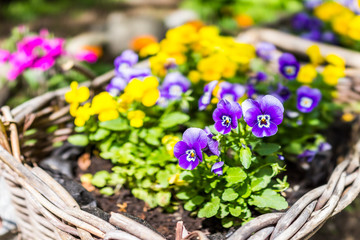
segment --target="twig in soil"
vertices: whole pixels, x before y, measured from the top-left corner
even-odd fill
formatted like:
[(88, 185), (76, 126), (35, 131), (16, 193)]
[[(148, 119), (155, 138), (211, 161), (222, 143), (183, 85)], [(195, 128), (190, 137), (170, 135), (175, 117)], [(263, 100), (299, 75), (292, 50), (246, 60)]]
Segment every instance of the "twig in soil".
[(203, 232), (199, 231), (194, 231), (192, 232), (184, 238), (181, 240), (189, 240), (193, 238), (194, 237), (196, 237), (196, 239), (201, 240), (209, 240), (205, 234)]
[(132, 235), (123, 231), (118, 230), (114, 230), (116, 231), (107, 232), (104, 238), (104, 240), (111, 240), (111, 239), (115, 240), (119, 239), (134, 240), (140, 240), (139, 238)]
[(121, 214), (116, 214), (118, 213), (111, 212), (110, 223), (115, 225), (124, 230), (138, 237), (143, 240), (166, 240), (162, 236), (143, 225)]

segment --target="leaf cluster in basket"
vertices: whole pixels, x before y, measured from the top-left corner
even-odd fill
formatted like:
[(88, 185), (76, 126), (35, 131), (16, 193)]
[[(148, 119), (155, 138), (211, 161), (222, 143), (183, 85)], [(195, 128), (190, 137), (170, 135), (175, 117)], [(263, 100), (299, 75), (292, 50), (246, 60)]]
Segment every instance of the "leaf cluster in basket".
[[(275, 177), (285, 169), (285, 159), (296, 158), (311, 161), (319, 151), (327, 151), (331, 147), (320, 132), (332, 123), (334, 115), (341, 108), (334, 104), (332, 97), (336, 93), (334, 86), (343, 75), (345, 63), (339, 56), (331, 55), (325, 58), (328, 64), (321, 73), (315, 68), (325, 60), (316, 46), (311, 47), (310, 56), (313, 63), (302, 66), (292, 54), (286, 52), (277, 58), (273, 44), (261, 43), (255, 48), (251, 45), (235, 42), (234, 38), (221, 36), (217, 28), (210, 26), (199, 26), (192, 23), (169, 30), (165, 39), (158, 43), (153, 42), (139, 50), (141, 56), (149, 56), (150, 69), (137, 64), (139, 57), (134, 51), (127, 50), (114, 60), (116, 74), (104, 92), (99, 93), (89, 100), (89, 89), (72, 82), (71, 89), (64, 97), (70, 104), (70, 114), (74, 116), (77, 133), (69, 138), (70, 143), (81, 145), (95, 144), (103, 159), (110, 159), (114, 165), (111, 173), (104, 171), (82, 175), (82, 181), (97, 186), (103, 194), (111, 195), (124, 185), (132, 190), (135, 196), (147, 202), (152, 207), (161, 206), (173, 211), (183, 200), (185, 209), (194, 212), (200, 217), (221, 217), (224, 226), (228, 227), (250, 219), (254, 209), (263, 212), (273, 209), (283, 209), (287, 207), (287, 203), (280, 193), (289, 186), (285, 178), (281, 180)], [(277, 64), (277, 71), (273, 70), (269, 61)]]
[(55, 37), (45, 29), (41, 30), (38, 34), (29, 31), (28, 27), (22, 26), (12, 29), (12, 35), (4, 41), (0, 49), (0, 63), (7, 73), (0, 77), (2, 81), (2, 85), (9, 82), (11, 88), (19, 87), (24, 89), (28, 88), (20, 85), (21, 84), (29, 86), (29, 95), (36, 95), (40, 92), (44, 92), (66, 86), (72, 81), (85, 81), (87, 78), (80, 73), (75, 71), (69, 71), (64, 74), (64, 68), (59, 66), (70, 59), (92, 63), (96, 62), (100, 53), (100, 49), (96, 49), (92, 47), (88, 47), (73, 53), (68, 51), (65, 47), (65, 39)]
[(305, 11), (295, 14), (292, 19), (292, 30), (303, 38), (315, 41), (319, 41), (348, 47), (356, 50), (360, 50), (360, 7), (357, 0), (341, 1), (316, 1), (310, 0), (305, 2)]

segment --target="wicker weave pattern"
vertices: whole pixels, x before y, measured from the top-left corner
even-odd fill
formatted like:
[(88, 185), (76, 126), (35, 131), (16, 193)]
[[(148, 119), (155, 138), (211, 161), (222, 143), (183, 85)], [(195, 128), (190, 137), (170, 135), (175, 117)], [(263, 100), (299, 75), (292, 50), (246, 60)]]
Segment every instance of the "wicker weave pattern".
[[(68, 114), (68, 108), (64, 104), (63, 94), (70, 89), (67, 88), (44, 94), (21, 105), (11, 111), (4, 106), (1, 110), (2, 114), (1, 121), (5, 124), (0, 126), (0, 169), (6, 180), (12, 195), (12, 202), (16, 209), (18, 218), (18, 226), (23, 239), (76, 239), (89, 240), (96, 239), (163, 240), (163, 237), (140, 224), (122, 215), (111, 213), (110, 223), (81, 210), (69, 193), (44, 171), (37, 167), (29, 167), (24, 161), (34, 163), (53, 150), (52, 143), (58, 141), (66, 140), (73, 130), (67, 124), (73, 120)], [(235, 232), (228, 240), (249, 239), (307, 239), (319, 229), (328, 218), (338, 213), (354, 200), (360, 191), (360, 173), (359, 164), (360, 142), (356, 142), (352, 153), (336, 167), (328, 183), (309, 192), (302, 197), (286, 212), (265, 214), (253, 220)], [(187, 235), (182, 224), (178, 224), (176, 240), (185, 239), (208, 239), (203, 233), (197, 231)], [(83, 84), (95, 91), (112, 78), (115, 73), (111, 72), (97, 78), (91, 83)], [(25, 129), (36, 128), (37, 132), (30, 137), (38, 140), (33, 146), (23, 146), (28, 137), (23, 134)], [(50, 134), (46, 132), (46, 128), (54, 124), (58, 125), (60, 129)], [(346, 96), (348, 100), (359, 100), (359, 94)], [(358, 132), (359, 128), (353, 131)]]

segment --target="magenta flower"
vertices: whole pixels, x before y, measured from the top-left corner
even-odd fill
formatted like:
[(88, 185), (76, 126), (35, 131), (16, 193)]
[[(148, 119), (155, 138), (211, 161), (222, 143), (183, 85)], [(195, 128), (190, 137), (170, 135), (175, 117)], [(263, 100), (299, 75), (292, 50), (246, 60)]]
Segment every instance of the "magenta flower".
[(216, 163), (212, 166), (211, 171), (214, 173), (218, 175), (218, 176), (223, 175), (223, 171), (222, 166), (223, 168), (224, 163), (225, 162), (221, 161)]
[(85, 50), (81, 50), (81, 51), (75, 54), (75, 58), (80, 61), (85, 61), (89, 63), (95, 63), (98, 59), (98, 55), (96, 55), (93, 51)]
[(176, 100), (181, 99), (182, 94), (186, 92), (189, 88), (191, 83), (188, 79), (179, 72), (172, 72), (167, 74), (162, 84), (161, 89), (161, 96), (169, 100)]
[(284, 108), (281, 102), (275, 97), (270, 95), (263, 96), (259, 101), (248, 99), (243, 102), (242, 107), (245, 122), (249, 125), (252, 129), (253, 134), (257, 137), (267, 137), (276, 134), (278, 129), (277, 125), (281, 123), (283, 119)]
[(5, 62), (9, 60), (10, 56), (11, 53), (9, 51), (2, 49), (0, 49), (0, 63), (1, 63)]
[(245, 87), (239, 84), (232, 84), (228, 82), (221, 82), (219, 86), (220, 86), (219, 94), (219, 98), (222, 99), (228, 99), (226, 100), (237, 102), (241, 96), (242, 97), (245, 93)]
[(236, 102), (232, 102), (225, 99), (223, 99), (217, 104), (217, 107), (214, 111), (212, 117), (213, 115), (213, 120), (215, 121), (215, 125), (214, 126), (217, 131), (222, 134), (226, 134), (230, 132), (232, 128), (233, 129), (236, 129), (238, 125), (238, 119), (240, 119), (242, 115), (242, 112), (240, 104)]
[(322, 96), (320, 91), (317, 89), (313, 89), (307, 86), (301, 86), (297, 91), (297, 107), (300, 112), (306, 113), (310, 112), (318, 105), (320, 101)]
[(204, 89), (204, 93), (199, 99), (198, 103), (199, 109), (200, 111), (205, 110), (208, 105), (210, 104), (211, 100), (211, 98), (213, 91), (215, 88), (218, 82), (216, 79), (215, 81), (211, 81), (211, 82), (205, 85)]
[(206, 132), (207, 136), (207, 145), (205, 149), (202, 151), (205, 153), (209, 156), (213, 156), (214, 155), (219, 156), (220, 154), (219, 147), (219, 143), (216, 139), (212, 138), (214, 137), (214, 135), (207, 126), (204, 130)]
[(278, 61), (279, 63), (279, 70), (282, 75), (289, 80), (291, 80), (295, 79), (299, 71), (300, 65), (299, 63), (293, 55), (289, 53), (283, 53), (280, 57)]
[(183, 140), (176, 143), (174, 147), (174, 153), (175, 157), (179, 160), (179, 166), (186, 170), (192, 170), (203, 160), (202, 151), (207, 145), (207, 136), (204, 130), (197, 128), (189, 128), (184, 132), (183, 136)]

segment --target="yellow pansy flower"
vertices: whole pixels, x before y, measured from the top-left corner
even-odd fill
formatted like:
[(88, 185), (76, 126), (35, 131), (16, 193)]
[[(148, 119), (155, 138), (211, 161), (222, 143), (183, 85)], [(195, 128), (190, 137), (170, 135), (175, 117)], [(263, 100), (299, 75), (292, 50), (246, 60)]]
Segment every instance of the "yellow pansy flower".
[(312, 83), (312, 82), (317, 75), (317, 72), (314, 66), (310, 64), (309, 64), (302, 66), (300, 69), (297, 77), (297, 81), (304, 84), (308, 84)]
[(175, 174), (168, 179), (169, 184), (172, 184), (180, 186), (186, 183), (185, 182), (185, 181), (180, 178), (180, 173), (177, 173)]
[(311, 45), (306, 51), (307, 55), (309, 56), (310, 60), (313, 65), (317, 66), (323, 62), (323, 58), (321, 54), (320, 49), (318, 45)]
[(107, 92), (101, 92), (93, 98), (91, 107), (92, 113), (93, 114), (98, 114), (98, 118), (101, 122), (115, 119), (119, 117), (119, 114), (116, 100)]
[(330, 54), (326, 56), (326, 61), (331, 64), (338, 67), (344, 68), (345, 66), (345, 60), (339, 56), (335, 54)]
[(138, 79), (134, 79), (130, 81), (130, 82), (125, 89), (124, 92), (131, 100), (142, 102), (143, 105), (149, 107), (155, 105), (160, 96), (160, 92), (157, 88), (159, 84), (157, 78), (153, 76), (149, 76), (149, 77), (144, 78), (144, 80), (142, 81)]
[[(83, 86), (79, 88), (78, 87), (78, 83), (74, 81), (70, 84), (70, 87), (72, 89), (65, 94), (65, 101), (71, 104), (76, 103), (78, 104), (87, 101), (90, 95), (89, 89), (87, 87)], [(76, 105), (73, 105), (73, 109), (74, 107)]]
[(332, 19), (333, 17), (337, 16), (348, 9), (340, 4), (336, 2), (326, 2), (318, 6), (314, 9), (314, 12), (315, 16), (324, 21), (328, 21)]
[(355, 118), (355, 116), (351, 113), (344, 113), (342, 116), (342, 120), (346, 122), (352, 122)]
[(166, 149), (169, 154), (169, 155), (174, 156), (174, 152), (173, 154), (175, 144), (180, 141), (180, 138), (176, 136), (170, 135), (165, 135), (162, 139), (161, 141), (165, 146)]
[(335, 86), (338, 82), (338, 79), (344, 77), (345, 75), (345, 69), (341, 67), (339, 67), (332, 65), (327, 65), (324, 69), (322, 75), (323, 73), (324, 82), (331, 86)]
[(139, 55), (139, 56), (144, 58), (145, 57), (157, 54), (160, 50), (160, 46), (159, 44), (155, 42), (156, 43), (152, 43), (146, 46), (140, 50)]
[(128, 120), (130, 120), (130, 126), (138, 128), (143, 126), (143, 120), (145, 117), (145, 113), (143, 111), (139, 110), (134, 110), (136, 111), (130, 111), (127, 115)]
[(355, 40), (360, 40), (360, 16), (358, 15), (351, 20), (349, 24), (348, 35), (351, 38)]
[(191, 70), (188, 75), (189, 80), (193, 83), (198, 83), (200, 80), (201, 76), (199, 72), (195, 70)]
[(76, 111), (74, 123), (75, 125), (80, 127), (85, 125), (86, 121), (88, 121), (90, 117), (92, 112), (90, 107), (90, 103), (86, 103), (85, 105), (79, 107), (77, 111)]
[(354, 13), (350, 11), (344, 11), (342, 14), (335, 16), (331, 23), (332, 27), (335, 32), (339, 34), (346, 35), (348, 31), (349, 27), (349, 24), (354, 17)]

